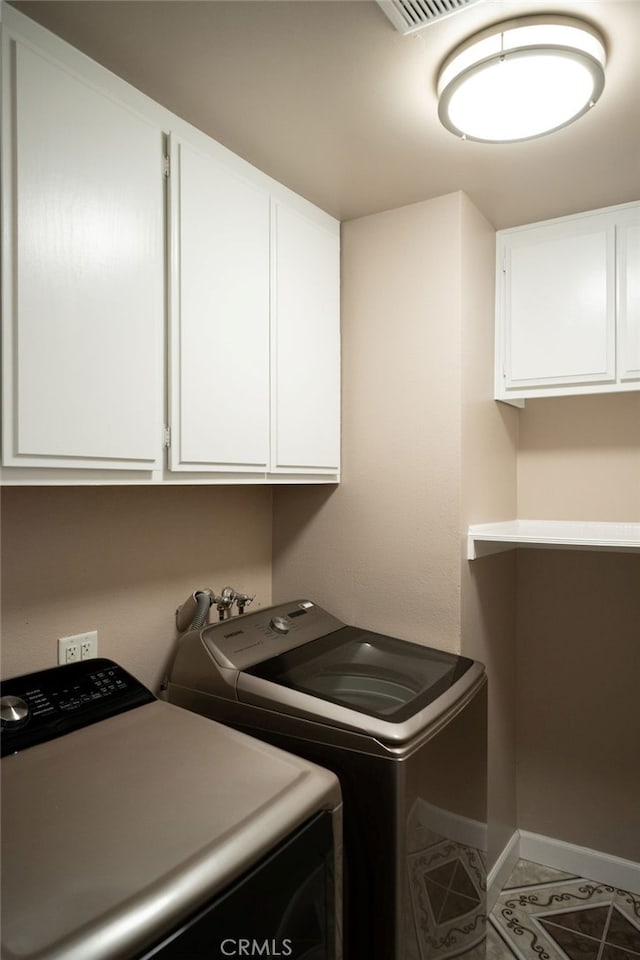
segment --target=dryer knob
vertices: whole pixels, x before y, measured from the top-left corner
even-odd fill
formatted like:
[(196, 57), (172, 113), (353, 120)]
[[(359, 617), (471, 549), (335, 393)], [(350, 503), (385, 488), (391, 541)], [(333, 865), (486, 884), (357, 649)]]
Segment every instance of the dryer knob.
[(269, 625), (272, 629), (279, 633), (284, 634), (288, 633), (291, 625), (289, 621), (284, 618), (279, 616), (275, 616), (270, 620)]
[(27, 720), (30, 712), (29, 704), (21, 698), (10, 695), (0, 697), (0, 716), (3, 725), (12, 726), (23, 722)]

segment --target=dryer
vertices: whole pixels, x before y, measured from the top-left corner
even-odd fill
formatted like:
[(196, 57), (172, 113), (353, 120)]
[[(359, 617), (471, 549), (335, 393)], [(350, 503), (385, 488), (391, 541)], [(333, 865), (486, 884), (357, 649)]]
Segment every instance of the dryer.
[(158, 699), (119, 665), (99, 658), (11, 679), (2, 683), (2, 960), (223, 960), (228, 957), (287, 957), (291, 960), (338, 960), (341, 955), (340, 912), (341, 795), (335, 775), (272, 746)]

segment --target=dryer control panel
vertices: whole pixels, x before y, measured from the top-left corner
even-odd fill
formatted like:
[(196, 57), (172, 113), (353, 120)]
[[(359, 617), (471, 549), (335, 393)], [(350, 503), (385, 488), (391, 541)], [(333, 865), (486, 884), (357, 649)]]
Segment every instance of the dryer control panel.
[(0, 684), (1, 755), (5, 756), (58, 737), (143, 704), (153, 702), (155, 698), (148, 689), (116, 663), (104, 658), (95, 658), (9, 679)]

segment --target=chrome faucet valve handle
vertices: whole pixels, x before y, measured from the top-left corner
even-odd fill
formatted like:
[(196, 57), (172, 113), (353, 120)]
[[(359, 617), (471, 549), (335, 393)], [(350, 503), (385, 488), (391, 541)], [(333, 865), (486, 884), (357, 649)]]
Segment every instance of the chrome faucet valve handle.
[(220, 595), (215, 595), (214, 600), (218, 613), (218, 617), (220, 621), (224, 620), (225, 618), (226, 605), (223, 599)]
[(238, 614), (241, 615), (244, 613), (245, 607), (251, 604), (255, 598), (255, 595), (251, 596), (246, 594), (238, 593), (235, 598), (238, 609)]
[(236, 598), (236, 592), (231, 586), (225, 586), (222, 590), (220, 595), (215, 597), (214, 599), (216, 603), (220, 621), (224, 620), (229, 614), (229, 612)]

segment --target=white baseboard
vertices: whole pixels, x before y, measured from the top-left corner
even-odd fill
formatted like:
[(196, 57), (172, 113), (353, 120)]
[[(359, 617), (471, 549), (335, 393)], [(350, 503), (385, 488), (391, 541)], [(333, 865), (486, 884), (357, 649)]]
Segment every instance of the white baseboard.
[(519, 830), (519, 854), (521, 858), (533, 861), (559, 870), (602, 883), (633, 893), (640, 893), (640, 863), (635, 862), (552, 838)]
[(520, 856), (520, 832), (516, 830), (500, 854), (487, 876), (487, 913), (491, 912), (496, 902), (498, 897)]

